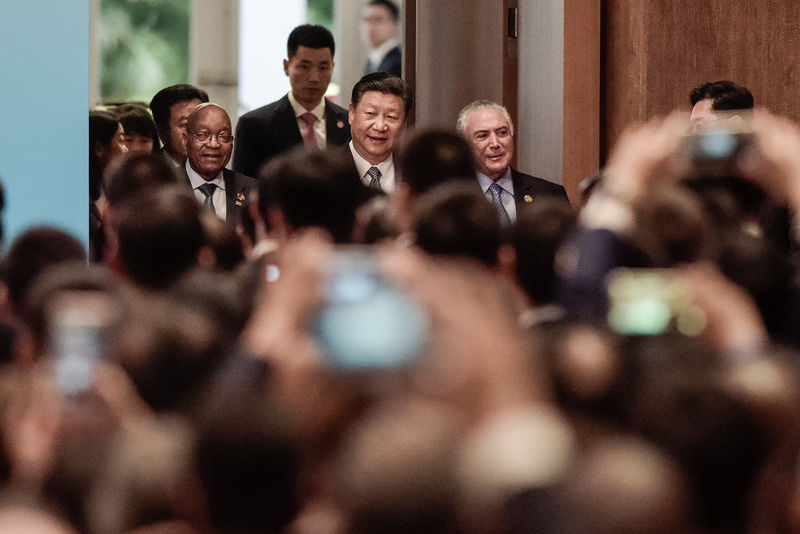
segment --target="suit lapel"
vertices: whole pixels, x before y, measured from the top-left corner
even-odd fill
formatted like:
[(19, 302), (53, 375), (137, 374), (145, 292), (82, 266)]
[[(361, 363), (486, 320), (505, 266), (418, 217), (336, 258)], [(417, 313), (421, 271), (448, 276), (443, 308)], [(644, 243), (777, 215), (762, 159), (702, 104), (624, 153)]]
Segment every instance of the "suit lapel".
[(285, 140), (285, 146), (292, 146), (298, 144), (302, 144), (302, 135), (299, 128), (295, 114), (287, 95), (281, 99), (281, 107), (276, 111), (279, 115), (279, 121), (280, 127), (275, 130), (285, 133), (287, 137)]
[(325, 99), (326, 136), (328, 146), (337, 146), (345, 144), (348, 140), (349, 130), (347, 123), (344, 116), (334, 110), (327, 99)]

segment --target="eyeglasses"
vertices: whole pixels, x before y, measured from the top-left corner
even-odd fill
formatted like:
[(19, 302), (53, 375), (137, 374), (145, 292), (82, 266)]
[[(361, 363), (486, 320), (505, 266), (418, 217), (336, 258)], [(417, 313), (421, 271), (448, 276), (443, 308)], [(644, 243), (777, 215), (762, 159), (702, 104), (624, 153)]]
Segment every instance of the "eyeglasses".
[(203, 131), (199, 132), (191, 132), (192, 137), (199, 143), (205, 143), (210, 142), (211, 138), (216, 138), (220, 144), (228, 144), (232, 142), (234, 138), (234, 136), (227, 132), (219, 132), (215, 134), (211, 134), (208, 132)]

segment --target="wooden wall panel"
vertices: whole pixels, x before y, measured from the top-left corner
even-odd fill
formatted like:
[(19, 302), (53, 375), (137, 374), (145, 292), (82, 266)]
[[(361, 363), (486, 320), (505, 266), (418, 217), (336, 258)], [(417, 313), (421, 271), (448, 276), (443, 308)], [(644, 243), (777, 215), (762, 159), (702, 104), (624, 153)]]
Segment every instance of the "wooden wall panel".
[(562, 182), (574, 205), (578, 199), (578, 185), (582, 179), (596, 172), (599, 166), (600, 146), (600, 81), (601, 5), (600, 0), (564, 0), (564, 44), (563, 115)]
[(604, 156), (627, 124), (660, 115), (678, 107), (689, 110), (688, 95), (691, 89), (702, 82), (729, 79), (742, 83), (752, 91), (757, 104), (800, 120), (800, 108), (793, 92), (800, 82), (800, 2), (793, 0), (603, 0), (601, 151)]

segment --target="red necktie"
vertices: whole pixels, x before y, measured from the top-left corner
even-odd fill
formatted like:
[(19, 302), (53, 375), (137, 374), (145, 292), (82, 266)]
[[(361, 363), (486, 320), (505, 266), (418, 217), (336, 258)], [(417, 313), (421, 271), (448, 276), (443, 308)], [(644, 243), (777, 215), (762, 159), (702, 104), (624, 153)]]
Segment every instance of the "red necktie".
[(299, 116), (305, 123), (305, 127), (302, 136), (305, 147), (310, 150), (317, 148), (317, 144), (314, 129), (314, 125), (317, 119), (315, 115), (311, 112), (307, 112)]

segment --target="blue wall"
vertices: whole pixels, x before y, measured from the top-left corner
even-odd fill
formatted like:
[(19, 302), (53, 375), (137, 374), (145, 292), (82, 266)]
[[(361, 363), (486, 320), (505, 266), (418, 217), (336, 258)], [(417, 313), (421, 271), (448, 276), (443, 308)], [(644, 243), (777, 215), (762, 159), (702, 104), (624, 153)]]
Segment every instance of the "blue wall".
[(6, 235), (3, 240), (6, 247), (20, 233), (30, 226), (44, 224), (58, 226), (88, 245), (88, 102), (89, 0), (4, 0), (0, 20), (0, 118), (0, 178), (6, 191), (6, 206), (4, 216)]

